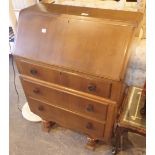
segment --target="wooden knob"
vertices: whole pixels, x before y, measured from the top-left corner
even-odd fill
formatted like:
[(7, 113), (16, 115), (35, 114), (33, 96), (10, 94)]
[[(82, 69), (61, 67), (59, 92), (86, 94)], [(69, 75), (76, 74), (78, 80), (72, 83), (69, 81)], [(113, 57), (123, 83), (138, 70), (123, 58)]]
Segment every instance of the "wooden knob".
[(34, 93), (38, 94), (40, 92), (38, 88), (34, 88), (33, 91)]
[(90, 104), (87, 106), (87, 111), (92, 112), (94, 111), (94, 106)]
[(39, 106), (38, 109), (39, 111), (43, 111), (44, 109), (44, 107), (43, 106)]
[(31, 69), (30, 72), (32, 75), (36, 75), (37, 74), (37, 70), (33, 69)]
[(86, 126), (87, 129), (93, 129), (93, 124), (89, 122), (88, 122)]
[(92, 92), (96, 91), (96, 86), (94, 84), (90, 84), (88, 87), (88, 89), (91, 93)]

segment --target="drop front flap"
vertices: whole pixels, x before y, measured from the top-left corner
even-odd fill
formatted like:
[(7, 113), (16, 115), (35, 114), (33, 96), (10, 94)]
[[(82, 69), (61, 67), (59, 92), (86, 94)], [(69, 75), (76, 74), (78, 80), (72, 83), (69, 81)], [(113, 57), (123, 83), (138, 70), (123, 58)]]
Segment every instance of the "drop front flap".
[[(28, 8), (24, 10), (20, 13), (16, 45), (15, 51), (15, 55), (50, 64), (93, 75), (119, 81), (123, 76), (128, 57), (128, 50), (135, 28), (138, 24), (139, 20), (141, 17), (139, 13), (132, 13), (124, 11), (124, 16), (117, 10), (114, 15), (112, 10), (107, 10), (95, 9), (87, 8), (73, 7), (57, 5), (50, 5), (41, 4)], [(88, 14), (83, 16), (83, 13), (87, 13)], [(133, 20), (130, 19), (134, 14)]]

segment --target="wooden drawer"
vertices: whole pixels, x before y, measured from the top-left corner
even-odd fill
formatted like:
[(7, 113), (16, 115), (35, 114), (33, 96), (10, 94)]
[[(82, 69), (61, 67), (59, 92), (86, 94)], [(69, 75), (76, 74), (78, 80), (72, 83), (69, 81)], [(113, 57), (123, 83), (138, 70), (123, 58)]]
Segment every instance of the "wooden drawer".
[(110, 98), (111, 94), (112, 84), (110, 81), (102, 79), (98, 80), (89, 76), (88, 76), (81, 74), (79, 75), (78, 73), (65, 71), (57, 68), (51, 67), (37, 63), (21, 59), (16, 59), (17, 65), (19, 70), (21, 74), (25, 75), (38, 79), (53, 83), (59, 84), (66, 87), (77, 90), (85, 92), (91, 94), (107, 98)]
[(77, 90), (78, 90), (91, 94), (107, 98), (110, 98), (111, 94), (112, 83), (107, 80), (99, 80), (92, 78), (88, 76), (80, 75), (75, 73), (71, 73), (63, 72), (61, 74), (61, 85)]
[(113, 101), (107, 100), (100, 97), (97, 97), (93, 95), (89, 95), (89, 96), (85, 93), (84, 93), (70, 89), (65, 89), (67, 88), (57, 85), (53, 85), (55, 84), (48, 85), (44, 83), (33, 81), (32, 81), (28, 79), (21, 79), (25, 92), (27, 96), (31, 96), (40, 100), (48, 101), (51, 105), (54, 105), (70, 110), (85, 116), (90, 117), (93, 119), (103, 121), (105, 121), (107, 117), (107, 113), (108, 105), (111, 103), (113, 103)]
[(104, 122), (102, 123), (97, 122), (90, 119), (85, 118), (78, 115), (69, 111), (51, 105), (46, 102), (43, 102), (39, 100), (29, 97), (28, 100), (30, 107), (31, 111), (38, 115), (43, 119), (49, 121), (53, 121), (65, 127), (88, 134), (89, 135), (92, 137), (99, 138), (103, 138), (104, 130), (104, 126), (105, 128)]
[(60, 84), (60, 72), (51, 68), (47, 66), (45, 68), (45, 66), (38, 63), (36, 63), (22, 59), (18, 59), (17, 57), (16, 62), (17, 66), (20, 73), (21, 74), (25, 75), (38, 79), (49, 82)]

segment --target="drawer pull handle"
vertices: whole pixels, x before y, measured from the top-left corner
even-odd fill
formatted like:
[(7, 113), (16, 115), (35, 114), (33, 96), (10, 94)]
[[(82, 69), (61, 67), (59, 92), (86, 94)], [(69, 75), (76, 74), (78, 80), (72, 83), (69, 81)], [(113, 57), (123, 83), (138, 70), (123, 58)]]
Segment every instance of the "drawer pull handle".
[(37, 94), (41, 91), (37, 88), (36, 88), (32, 90), (34, 91), (33, 92)]
[(91, 93), (92, 92), (96, 91), (96, 86), (94, 84), (90, 84), (88, 87), (88, 89)]
[(31, 69), (30, 72), (32, 75), (36, 75), (37, 74), (37, 70), (33, 69)]
[(89, 122), (88, 122), (86, 126), (87, 129), (93, 129), (93, 124)]
[(43, 111), (44, 109), (44, 107), (43, 106), (39, 106), (38, 109), (39, 111)]
[(94, 106), (90, 104), (87, 106), (87, 111), (92, 112), (94, 111)]

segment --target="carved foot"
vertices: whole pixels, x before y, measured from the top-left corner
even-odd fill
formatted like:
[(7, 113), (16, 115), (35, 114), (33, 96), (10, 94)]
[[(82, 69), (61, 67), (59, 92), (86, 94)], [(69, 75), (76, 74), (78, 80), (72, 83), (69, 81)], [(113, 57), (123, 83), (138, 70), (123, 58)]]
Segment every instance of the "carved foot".
[(86, 145), (86, 148), (93, 150), (95, 150), (96, 146), (96, 145), (98, 141), (99, 140), (88, 137), (87, 139), (88, 141)]
[(42, 128), (44, 132), (49, 132), (51, 128), (55, 123), (50, 121), (47, 121), (43, 120), (42, 123)]

